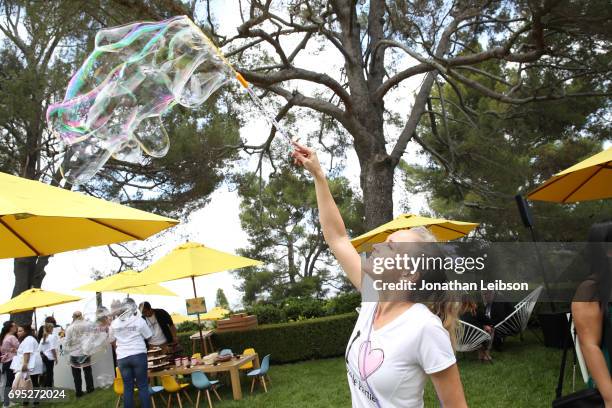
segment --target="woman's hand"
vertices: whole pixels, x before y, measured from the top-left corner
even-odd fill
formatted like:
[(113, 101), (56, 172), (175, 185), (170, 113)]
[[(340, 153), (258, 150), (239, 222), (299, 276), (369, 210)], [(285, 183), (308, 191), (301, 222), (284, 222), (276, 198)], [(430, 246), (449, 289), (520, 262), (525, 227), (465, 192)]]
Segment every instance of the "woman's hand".
[(319, 162), (316, 152), (312, 149), (302, 145), (294, 141), (293, 143), (294, 149), (291, 155), (294, 160), (294, 164), (303, 166), (305, 169), (313, 175), (313, 177), (323, 176), (323, 171)]
[(21, 370), (21, 372), (28, 372), (28, 368), (27, 364), (23, 364)]

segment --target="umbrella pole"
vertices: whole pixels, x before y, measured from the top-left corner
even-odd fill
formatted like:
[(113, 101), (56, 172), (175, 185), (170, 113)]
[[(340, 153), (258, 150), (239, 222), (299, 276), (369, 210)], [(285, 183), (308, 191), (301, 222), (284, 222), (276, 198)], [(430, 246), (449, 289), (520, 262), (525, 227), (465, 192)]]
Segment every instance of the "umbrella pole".
[(541, 272), (546, 293), (548, 297), (551, 310), (554, 314), (556, 311), (555, 305), (552, 300), (547, 273), (542, 260), (538, 245), (538, 241), (536, 233), (534, 229), (529, 205), (526, 200), (522, 195), (518, 194), (515, 198), (522, 221), (525, 227), (527, 227), (530, 231), (532, 240), (535, 250), (536, 256)]
[[(204, 355), (206, 348), (205, 343), (202, 331), (200, 313), (197, 314), (198, 325), (199, 335), (201, 344), (202, 352)], [(195, 298), (197, 298), (197, 294), (194, 276), (191, 276), (192, 283), (194, 295)]]
[(34, 320), (34, 328), (36, 334), (38, 331), (37, 318), (36, 313), (36, 309), (33, 310)]

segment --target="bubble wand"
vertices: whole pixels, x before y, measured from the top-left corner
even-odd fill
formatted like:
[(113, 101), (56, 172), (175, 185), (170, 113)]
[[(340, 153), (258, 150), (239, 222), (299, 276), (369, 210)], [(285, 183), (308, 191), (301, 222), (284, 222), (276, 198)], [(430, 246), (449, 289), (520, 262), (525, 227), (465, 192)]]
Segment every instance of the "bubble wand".
[(198, 31), (209, 41), (209, 45), (216, 51), (218, 55), (232, 71), (237, 80), (245, 90), (259, 111), (263, 113), (266, 121), (271, 126), (275, 127), (278, 132), (291, 143), (293, 143), (293, 141), (289, 135), (278, 122), (275, 117), (265, 106), (260, 98), (258, 97), (248, 81), (239, 73), (227, 59), (220, 50), (193, 21), (189, 20)]

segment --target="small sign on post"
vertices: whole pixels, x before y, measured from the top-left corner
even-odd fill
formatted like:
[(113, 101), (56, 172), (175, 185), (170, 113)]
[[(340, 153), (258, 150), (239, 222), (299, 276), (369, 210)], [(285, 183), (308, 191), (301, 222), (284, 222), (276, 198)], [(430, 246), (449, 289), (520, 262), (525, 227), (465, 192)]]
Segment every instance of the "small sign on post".
[(206, 305), (204, 297), (195, 297), (197, 298), (187, 299), (186, 302), (187, 315), (198, 315), (207, 312)]

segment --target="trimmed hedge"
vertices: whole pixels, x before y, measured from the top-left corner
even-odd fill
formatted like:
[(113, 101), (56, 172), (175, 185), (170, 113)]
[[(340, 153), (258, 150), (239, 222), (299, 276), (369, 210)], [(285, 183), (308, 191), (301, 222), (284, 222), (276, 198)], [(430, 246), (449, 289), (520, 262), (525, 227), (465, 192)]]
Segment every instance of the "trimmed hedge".
[[(219, 333), (215, 333), (212, 339), (215, 349), (230, 348), (236, 353), (241, 353), (244, 349), (253, 347), (262, 359), (266, 354), (271, 354), (271, 361), (275, 363), (287, 363), (313, 359), (335, 357), (344, 355), (347, 344), (358, 314), (354, 313), (305, 320), (296, 322), (262, 325), (252, 330)], [(179, 339), (187, 354), (191, 351), (190, 333), (179, 333)]]

